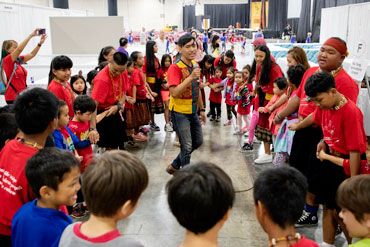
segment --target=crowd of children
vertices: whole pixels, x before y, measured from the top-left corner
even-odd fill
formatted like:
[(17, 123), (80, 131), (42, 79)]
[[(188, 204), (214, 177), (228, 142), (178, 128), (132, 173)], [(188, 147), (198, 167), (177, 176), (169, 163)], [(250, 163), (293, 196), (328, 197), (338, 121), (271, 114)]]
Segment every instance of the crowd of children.
[[(143, 246), (140, 242), (122, 237), (117, 228), (117, 222), (127, 217), (135, 211), (139, 197), (148, 185), (148, 174), (144, 165), (137, 157), (124, 151), (110, 151), (93, 158), (92, 143), (107, 149), (125, 149), (124, 144), (138, 148), (137, 141), (147, 141), (149, 128), (153, 131), (160, 131), (160, 127), (154, 122), (154, 114), (164, 113), (165, 131), (172, 132), (169, 84), (167, 74), (173, 58), (168, 54), (163, 55), (161, 61), (155, 55), (158, 49), (155, 41), (147, 41), (145, 56), (136, 50), (129, 55), (125, 49), (129, 41), (125, 38), (120, 40), (121, 53), (108, 45), (101, 50), (98, 67), (88, 73), (86, 80), (80, 73), (71, 77), (72, 60), (62, 54), (51, 61), (48, 90), (36, 88), (20, 94), (14, 104), (0, 111), (0, 175), (1, 179), (0, 200), (6, 203), (0, 209), (0, 242), (7, 246), (116, 246)], [(233, 51), (224, 49), (226, 38), (221, 36), (222, 52), (215, 58), (206, 54), (200, 62), (200, 89), (209, 88), (209, 120), (216, 123), (221, 122), (223, 99), (225, 103), (227, 119), (223, 126), (230, 126), (236, 120), (235, 135), (244, 135), (249, 138), (240, 151), (245, 152), (253, 150), (255, 138), (263, 142), (264, 154), (255, 160), (255, 164), (272, 162), (275, 168), (262, 172), (254, 183), (254, 199), (257, 218), (269, 238), (270, 246), (319, 246), (296, 232), (294, 226), (310, 213), (317, 213), (318, 204), (324, 205), (324, 246), (333, 246), (333, 231), (339, 223), (350, 244), (353, 237), (364, 239), (352, 246), (368, 246), (370, 235), (370, 183), (368, 175), (354, 176), (360, 174), (370, 174), (370, 139), (366, 140), (361, 112), (355, 103), (358, 93), (354, 82), (341, 67), (347, 48), (339, 38), (330, 38), (319, 51), (319, 67), (310, 68), (304, 53), (295, 47), (288, 51), (287, 79), (273, 59), (264, 41), (255, 46), (255, 56), (252, 66), (246, 64), (241, 71), (237, 70)], [(217, 234), (229, 217), (235, 195), (231, 179), (223, 170), (213, 164), (201, 162), (183, 167), (167, 184), (168, 204), (176, 219), (187, 231), (182, 247), (217, 245)], [(87, 214), (87, 207), (90, 214), (88, 222), (73, 223), (67, 214), (79, 219)], [(308, 199), (307, 195), (315, 194), (313, 200)], [(273, 158), (271, 147), (276, 151)], [(216, 34), (212, 39), (220, 39)], [(89, 92), (86, 82), (90, 84)]]

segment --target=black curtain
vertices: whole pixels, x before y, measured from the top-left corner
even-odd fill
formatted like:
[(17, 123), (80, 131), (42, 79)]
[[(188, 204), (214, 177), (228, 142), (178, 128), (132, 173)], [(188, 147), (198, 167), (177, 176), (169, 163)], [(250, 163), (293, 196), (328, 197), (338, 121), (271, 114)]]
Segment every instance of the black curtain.
[(288, 1), (286, 0), (272, 0), (274, 1), (269, 1), (268, 12), (268, 28), (269, 30), (278, 31), (282, 33), (287, 23), (287, 15)]
[(117, 16), (118, 14), (117, 4), (117, 0), (108, 0), (108, 15), (111, 16)]
[(249, 26), (250, 5), (248, 0), (248, 4), (204, 4), (204, 14), (210, 17), (210, 26), (217, 28), (226, 28), (230, 25), (236, 26), (236, 22), (240, 22), (242, 27)]
[(311, 11), (311, 0), (302, 0), (302, 4), (299, 21), (298, 23), (297, 36), (297, 41), (300, 42), (304, 43), (308, 32), (311, 31), (310, 23)]
[(292, 28), (292, 32), (295, 34), (297, 34), (299, 19), (300, 18), (288, 18), (287, 21), (288, 25), (289, 23)]
[(189, 28), (196, 27), (195, 9), (195, 5), (188, 5), (183, 7), (183, 29), (185, 30)]
[(53, 4), (54, 8), (69, 9), (69, 1), (67, 0), (53, 0)]

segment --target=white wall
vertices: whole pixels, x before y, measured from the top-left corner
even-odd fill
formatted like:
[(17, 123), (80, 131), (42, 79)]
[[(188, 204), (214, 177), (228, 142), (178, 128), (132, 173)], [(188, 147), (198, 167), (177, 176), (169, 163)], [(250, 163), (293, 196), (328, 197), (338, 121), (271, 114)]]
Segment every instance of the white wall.
[(287, 18), (299, 18), (301, 10), (302, 2), (301, 0), (288, 0), (288, 7)]

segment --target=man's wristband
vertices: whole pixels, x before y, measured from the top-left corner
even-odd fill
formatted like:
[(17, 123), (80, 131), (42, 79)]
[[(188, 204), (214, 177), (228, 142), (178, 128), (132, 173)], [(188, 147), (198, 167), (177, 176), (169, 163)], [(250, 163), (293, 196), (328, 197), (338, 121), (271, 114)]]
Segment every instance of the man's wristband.
[(205, 108), (203, 108), (198, 111), (202, 112), (205, 112)]
[(119, 102), (116, 103), (116, 104), (118, 108), (118, 111), (120, 111), (122, 107), (121, 103)]
[(97, 129), (95, 128), (89, 128), (89, 131), (97, 131)]

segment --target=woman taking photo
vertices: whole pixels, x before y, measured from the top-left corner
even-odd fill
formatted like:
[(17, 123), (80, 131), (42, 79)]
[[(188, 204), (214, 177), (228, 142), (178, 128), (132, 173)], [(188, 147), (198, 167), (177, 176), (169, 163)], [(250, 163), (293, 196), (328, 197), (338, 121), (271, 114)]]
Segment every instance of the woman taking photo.
[[(26, 89), (27, 70), (20, 65), (23, 64), (35, 57), (48, 35), (44, 34), (39, 35), (38, 33), (40, 29), (37, 28), (23, 41), (18, 45), (17, 41), (12, 40), (8, 40), (4, 41), (2, 46), (1, 67), (1, 81), (3, 82), (6, 89), (5, 94), (5, 99), (8, 104), (13, 104), (17, 97), (20, 92)], [(28, 43), (34, 36), (40, 36), (40, 40), (36, 47), (30, 53), (22, 55), (21, 54)]]

